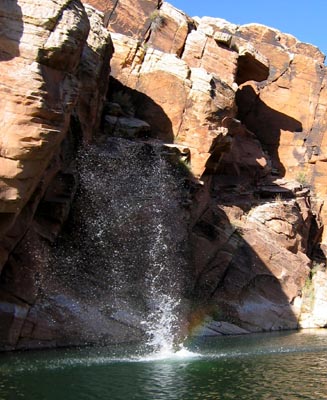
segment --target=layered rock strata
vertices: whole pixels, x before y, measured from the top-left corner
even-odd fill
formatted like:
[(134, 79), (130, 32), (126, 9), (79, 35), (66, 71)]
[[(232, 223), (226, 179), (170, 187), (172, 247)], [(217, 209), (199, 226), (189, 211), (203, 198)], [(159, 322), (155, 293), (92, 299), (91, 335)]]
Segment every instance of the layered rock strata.
[[(108, 65), (110, 52), (109, 35), (101, 26), (100, 17), (94, 10), (88, 8), (92, 27), (90, 32), (90, 20), (81, 2), (49, 2), (34, 5), (29, 2), (15, 2), (3, 2), (0, 10), (4, 27), (1, 42), (1, 61), (0, 65), (2, 78), (1, 91), (1, 129), (3, 133), (1, 147), (1, 198), (2, 228), (1, 237), (5, 238), (10, 228), (14, 228), (17, 216), (21, 215), (42, 180), (48, 180), (56, 173), (55, 156), (60, 153), (59, 148), (69, 129), (71, 117), (76, 106), (84, 135), (88, 137), (98, 124), (106, 86), (105, 82), (109, 73)], [(6, 260), (7, 254), (6, 246), (11, 246), (4, 238), (1, 249), (1, 265)], [(12, 232), (11, 237), (16, 234)]]

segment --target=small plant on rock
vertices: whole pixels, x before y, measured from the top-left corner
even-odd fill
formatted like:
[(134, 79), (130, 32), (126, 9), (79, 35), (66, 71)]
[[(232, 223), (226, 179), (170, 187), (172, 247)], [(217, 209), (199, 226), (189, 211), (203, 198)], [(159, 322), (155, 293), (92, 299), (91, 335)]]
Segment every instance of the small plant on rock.
[(192, 173), (192, 168), (190, 163), (189, 160), (181, 158), (179, 161), (179, 166), (181, 171), (186, 172), (184, 173), (188, 174)]
[(275, 196), (275, 202), (279, 203), (283, 203), (283, 198), (281, 194), (279, 193), (278, 192)]
[(297, 181), (303, 186), (308, 186), (308, 182), (306, 173), (302, 171), (300, 172), (299, 172), (296, 178)]
[(155, 10), (150, 14), (149, 18), (151, 21), (151, 30), (155, 32), (156, 31), (162, 28), (165, 24), (165, 18), (161, 15), (159, 10)]
[(303, 298), (305, 302), (306, 302), (310, 309), (312, 309), (314, 305), (315, 299), (315, 294), (314, 285), (312, 281), (312, 278), (309, 276), (306, 280), (303, 289)]
[(149, 46), (149, 44), (144, 42), (144, 44), (143, 42), (141, 46), (145, 52), (148, 50)]

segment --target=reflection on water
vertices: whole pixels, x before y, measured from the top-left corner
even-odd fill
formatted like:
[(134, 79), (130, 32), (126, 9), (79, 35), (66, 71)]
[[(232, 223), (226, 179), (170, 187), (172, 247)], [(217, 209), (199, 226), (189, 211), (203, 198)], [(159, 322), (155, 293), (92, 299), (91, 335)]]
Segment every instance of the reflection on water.
[(144, 355), (127, 357), (125, 353), (132, 354), (132, 349), (90, 349), (23, 353), (2, 355), (0, 362), (0, 400), (28, 399), (33, 400), (75, 399), (146, 400), (181, 399), (185, 400), (254, 399), (280, 400), (289, 399), (327, 399), (327, 335), (325, 331), (309, 331), (301, 333), (263, 334), (238, 337), (224, 337), (188, 344), (190, 350), (165, 359), (148, 358)]

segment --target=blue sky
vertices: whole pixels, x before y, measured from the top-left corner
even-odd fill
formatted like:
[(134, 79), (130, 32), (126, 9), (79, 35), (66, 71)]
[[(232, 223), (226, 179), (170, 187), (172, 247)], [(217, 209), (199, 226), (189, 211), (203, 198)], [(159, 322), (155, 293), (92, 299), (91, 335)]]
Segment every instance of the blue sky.
[(191, 16), (209, 16), (222, 18), (237, 24), (243, 24), (255, 22), (276, 28), (283, 32), (292, 34), (301, 41), (310, 43), (320, 48), (323, 53), (327, 55), (327, 0), (234, 0), (230, 1), (226, 0), (167, 0), (176, 7), (184, 11)]

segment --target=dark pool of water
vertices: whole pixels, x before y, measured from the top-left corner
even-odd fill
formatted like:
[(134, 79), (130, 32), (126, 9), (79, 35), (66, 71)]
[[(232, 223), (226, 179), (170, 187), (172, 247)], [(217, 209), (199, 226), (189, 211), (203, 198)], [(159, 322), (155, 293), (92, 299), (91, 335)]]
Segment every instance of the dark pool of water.
[(232, 399), (245, 400), (249, 399), (284, 400), (307, 399), (318, 400), (327, 399), (327, 331), (322, 330), (291, 333), (260, 334), (237, 337), (227, 337), (193, 341), (187, 345), (190, 353), (185, 351), (169, 356), (139, 356), (133, 348), (96, 348), (3, 354), (0, 357), (0, 400), (92, 400), (128, 400), (132, 399), (145, 400), (207, 400)]

